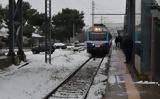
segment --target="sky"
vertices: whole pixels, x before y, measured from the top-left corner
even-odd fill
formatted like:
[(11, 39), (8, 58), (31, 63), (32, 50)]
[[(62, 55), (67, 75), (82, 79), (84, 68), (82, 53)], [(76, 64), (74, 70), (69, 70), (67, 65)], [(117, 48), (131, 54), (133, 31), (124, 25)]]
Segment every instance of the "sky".
[(160, 0), (156, 0), (158, 4), (160, 4)]
[[(90, 25), (92, 22), (92, 15), (91, 17), (92, 9), (92, 0), (52, 0), (52, 15), (58, 14), (57, 13), (62, 11), (62, 8), (67, 8), (76, 9), (80, 11), (80, 12), (83, 11), (85, 15), (83, 16), (85, 16), (84, 20), (86, 25)], [(125, 12), (126, 0), (94, 0), (95, 2), (95, 13), (123, 13)], [(102, 22), (107, 23), (122, 23), (124, 18), (123, 16), (102, 16)], [(44, 12), (45, 6), (44, 2), (46, 1), (44, 0), (25, 0), (23, 1), (28, 1), (33, 6), (31, 7), (39, 10), (37, 11)], [(95, 16), (95, 23), (97, 23), (101, 22), (101, 16)], [(8, 5), (8, 0), (0, 0), (0, 5), (1, 3), (4, 7), (7, 3)]]

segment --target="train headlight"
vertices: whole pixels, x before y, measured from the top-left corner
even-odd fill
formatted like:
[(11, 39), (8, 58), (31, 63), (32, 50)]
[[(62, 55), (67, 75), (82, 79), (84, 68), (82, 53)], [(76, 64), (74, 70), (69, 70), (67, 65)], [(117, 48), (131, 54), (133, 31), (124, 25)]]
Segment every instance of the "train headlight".
[(94, 27), (93, 30), (95, 32), (102, 32), (102, 28), (100, 27)]
[(92, 45), (93, 46), (95, 46), (94, 42)]

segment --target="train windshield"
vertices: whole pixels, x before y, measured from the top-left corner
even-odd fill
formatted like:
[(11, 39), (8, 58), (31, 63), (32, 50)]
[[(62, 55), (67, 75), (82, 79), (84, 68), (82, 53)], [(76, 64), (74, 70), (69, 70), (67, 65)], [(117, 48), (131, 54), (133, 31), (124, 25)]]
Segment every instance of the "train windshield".
[(94, 41), (103, 41), (107, 40), (107, 34), (105, 33), (89, 33), (89, 40)]

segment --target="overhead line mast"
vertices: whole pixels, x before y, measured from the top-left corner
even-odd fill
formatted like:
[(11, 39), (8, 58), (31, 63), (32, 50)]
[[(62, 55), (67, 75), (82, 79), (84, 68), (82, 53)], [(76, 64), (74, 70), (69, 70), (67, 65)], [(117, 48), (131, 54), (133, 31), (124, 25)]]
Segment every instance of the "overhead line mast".
[(94, 26), (94, 17), (95, 7), (95, 3), (96, 2), (92, 1), (92, 26)]
[[(48, 48), (48, 42), (49, 44), (49, 62), (51, 65), (51, 51), (52, 47), (51, 40), (51, 0), (45, 0), (45, 30), (44, 31), (46, 35), (45, 36), (45, 44), (46, 48)], [(48, 56), (47, 50), (45, 52), (45, 60), (46, 64), (48, 61), (47, 54)]]

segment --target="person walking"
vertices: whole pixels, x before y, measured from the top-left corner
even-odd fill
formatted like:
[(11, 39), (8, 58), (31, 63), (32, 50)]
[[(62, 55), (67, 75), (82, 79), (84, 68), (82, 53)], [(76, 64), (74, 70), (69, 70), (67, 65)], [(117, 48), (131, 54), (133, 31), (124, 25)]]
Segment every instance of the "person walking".
[(116, 48), (118, 48), (118, 35), (115, 39)]
[(115, 39), (116, 47), (117, 48), (121, 48), (122, 38), (119, 34)]
[(118, 48), (121, 48), (122, 37), (119, 35), (118, 36)]

